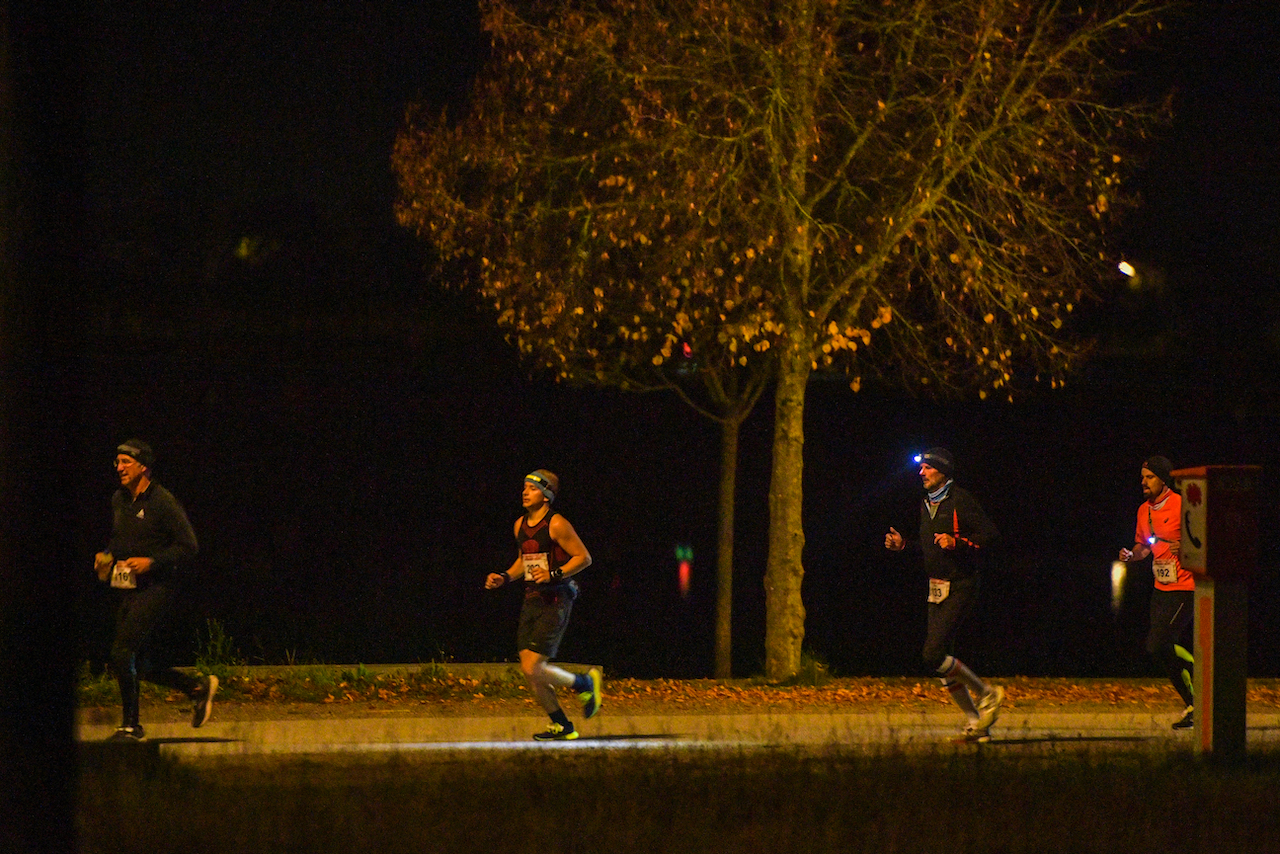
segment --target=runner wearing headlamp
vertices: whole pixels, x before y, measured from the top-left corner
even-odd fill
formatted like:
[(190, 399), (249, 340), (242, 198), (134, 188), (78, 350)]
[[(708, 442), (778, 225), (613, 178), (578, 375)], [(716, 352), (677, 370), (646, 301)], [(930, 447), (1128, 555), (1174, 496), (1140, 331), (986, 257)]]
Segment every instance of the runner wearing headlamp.
[[(921, 507), (919, 544), (923, 565), (929, 576), (927, 637), (922, 653), (926, 667), (937, 675), (967, 719), (961, 738), (965, 741), (988, 742), (990, 726), (996, 721), (1004, 694), (1002, 688), (988, 684), (952, 654), (957, 633), (977, 600), (981, 557), (1000, 534), (971, 493), (955, 485), (952, 476), (955, 467), (952, 455), (945, 448), (933, 448), (916, 457), (925, 494)], [(892, 527), (885, 538), (885, 548), (899, 552), (907, 546), (902, 535)]]
[(1191, 728), (1194, 723), (1192, 680), (1193, 656), (1179, 642), (1192, 623), (1195, 584), (1194, 577), (1182, 567), (1179, 556), (1181, 532), (1181, 497), (1172, 487), (1171, 462), (1163, 456), (1151, 456), (1142, 464), (1141, 477), (1144, 502), (1138, 509), (1134, 547), (1120, 549), (1119, 558), (1123, 562), (1141, 561), (1151, 556), (1154, 584), (1150, 608), (1150, 625), (1146, 643), (1147, 651), (1163, 669), (1186, 706), (1182, 717), (1172, 725), (1176, 729)]

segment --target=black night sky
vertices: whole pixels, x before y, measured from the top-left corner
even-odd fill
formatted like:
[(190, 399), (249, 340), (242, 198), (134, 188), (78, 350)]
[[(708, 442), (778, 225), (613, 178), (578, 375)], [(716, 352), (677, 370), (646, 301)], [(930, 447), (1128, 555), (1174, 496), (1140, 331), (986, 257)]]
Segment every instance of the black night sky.
[[(711, 674), (718, 430), (673, 399), (560, 387), (528, 374), (481, 313), (429, 280), (427, 251), (394, 226), (390, 147), (409, 100), (458, 105), (485, 49), (472, 2), (259, 2), (222, 4), (91, 3), (83, 33), (83, 293), (69, 319), (75, 369), (56, 380), (74, 388), (77, 415), (63, 433), (74, 498), (67, 531), (84, 568), (82, 658), (101, 657), (106, 615), (88, 580), (89, 556), (105, 541), (114, 444), (136, 433), (157, 447), (159, 477), (185, 504), (202, 541), (197, 597), (168, 640), (187, 651), (206, 616), (220, 621), (250, 662), (496, 660), (514, 656), (515, 594), (481, 592), (483, 573), (509, 563), (522, 474), (543, 465), (561, 474), (561, 506), (595, 555), (562, 657), (602, 662), (619, 675), (688, 677)], [(1160, 56), (1135, 59), (1140, 91), (1173, 94), (1174, 120), (1152, 152), (1141, 181), (1147, 204), (1128, 223), (1129, 256), (1148, 273), (1135, 289), (1117, 273), (1088, 319), (1100, 338), (1094, 357), (1070, 387), (1008, 404), (930, 401), (815, 379), (808, 403), (805, 482), (808, 645), (839, 673), (914, 673), (923, 629), (923, 579), (881, 549), (887, 525), (913, 530), (918, 492), (908, 455), (927, 445), (948, 445), (960, 460), (960, 480), (978, 495), (1006, 537), (968, 646), (984, 674), (1146, 674), (1141, 642), (1149, 580), (1132, 579), (1118, 616), (1110, 610), (1110, 560), (1132, 537), (1141, 458), (1163, 452), (1178, 466), (1244, 462), (1280, 472), (1277, 356), (1280, 352), (1280, 25), (1275, 0), (1192, 3)], [(772, 406), (766, 398), (745, 426), (740, 474), (735, 617), (735, 675), (759, 673), (763, 656), (763, 575)], [(1273, 589), (1280, 556), (1266, 539), (1251, 602), (1251, 661), (1255, 676), (1280, 674), (1280, 602)], [(693, 591), (679, 596), (673, 547), (694, 547)], [(1263, 508), (1264, 533), (1280, 522), (1275, 502)]]

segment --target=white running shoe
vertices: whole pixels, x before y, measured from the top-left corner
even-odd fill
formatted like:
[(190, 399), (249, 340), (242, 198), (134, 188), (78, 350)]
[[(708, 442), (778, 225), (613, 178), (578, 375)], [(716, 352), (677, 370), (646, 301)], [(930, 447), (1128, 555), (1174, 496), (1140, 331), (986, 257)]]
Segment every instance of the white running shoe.
[(978, 728), (987, 729), (995, 723), (998, 718), (1001, 704), (1004, 698), (1004, 689), (998, 686), (990, 686), (989, 691), (978, 700)]

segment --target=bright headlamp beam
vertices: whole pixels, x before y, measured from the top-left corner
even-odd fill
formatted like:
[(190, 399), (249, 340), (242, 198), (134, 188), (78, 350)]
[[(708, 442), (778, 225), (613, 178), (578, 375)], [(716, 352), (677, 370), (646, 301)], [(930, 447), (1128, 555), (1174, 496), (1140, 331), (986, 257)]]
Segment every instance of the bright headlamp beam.
[(1118, 615), (1123, 602), (1125, 582), (1127, 574), (1127, 564), (1121, 561), (1114, 561), (1111, 567), (1111, 585), (1112, 589), (1111, 604), (1113, 613)]

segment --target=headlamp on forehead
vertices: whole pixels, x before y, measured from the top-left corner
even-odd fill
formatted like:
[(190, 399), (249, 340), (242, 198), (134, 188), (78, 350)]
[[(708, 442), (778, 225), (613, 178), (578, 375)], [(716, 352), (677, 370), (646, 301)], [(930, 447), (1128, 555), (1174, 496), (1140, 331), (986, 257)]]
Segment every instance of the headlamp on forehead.
[(950, 452), (944, 448), (934, 447), (914, 455), (913, 460), (918, 465), (928, 465), (949, 479), (953, 476), (954, 468), (954, 461)]

